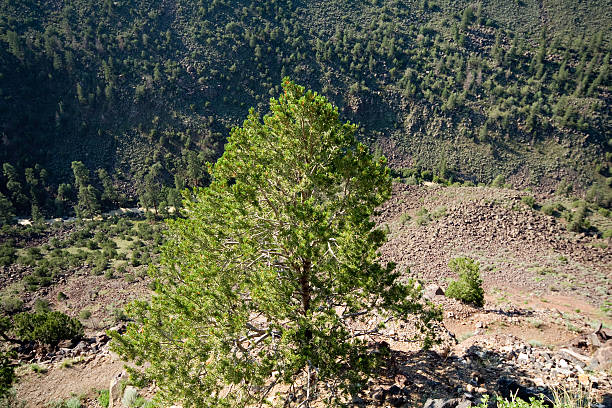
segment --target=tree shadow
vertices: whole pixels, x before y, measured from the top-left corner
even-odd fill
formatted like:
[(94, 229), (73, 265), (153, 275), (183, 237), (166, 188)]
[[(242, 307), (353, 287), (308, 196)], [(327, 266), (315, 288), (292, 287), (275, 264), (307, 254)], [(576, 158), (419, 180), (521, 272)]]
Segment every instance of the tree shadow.
[(371, 403), (401, 407), (421, 407), (430, 398), (437, 399), (466, 398), (477, 404), (482, 396), (488, 394), (494, 401), (496, 394), (508, 399), (514, 395), (525, 400), (543, 395), (552, 399), (552, 391), (545, 387), (536, 387), (530, 379), (533, 375), (505, 358), (501, 353), (473, 345), (462, 356), (451, 355), (445, 356), (433, 350), (411, 352), (391, 351), (387, 366), (379, 373), (378, 384), (382, 391), (371, 392)]

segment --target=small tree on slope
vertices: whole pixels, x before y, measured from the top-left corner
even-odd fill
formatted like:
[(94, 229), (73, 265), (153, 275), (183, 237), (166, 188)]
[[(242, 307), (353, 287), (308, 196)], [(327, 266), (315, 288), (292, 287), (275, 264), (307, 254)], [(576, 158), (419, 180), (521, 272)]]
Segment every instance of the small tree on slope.
[(150, 362), (143, 374), (158, 384), (163, 401), (180, 403), (185, 407), (235, 407), (262, 403), (285, 383), (287, 392), (276, 399), (287, 406), (309, 406), (310, 401), (324, 397), (328, 405), (335, 405), (364, 386), (368, 375), (380, 361), (367, 348), (365, 333), (378, 328), (367, 326), (375, 310), (384, 318), (418, 316), (419, 325), (428, 340), (433, 322), (441, 316), (438, 310), (419, 304), (420, 290), (412, 283), (401, 285), (393, 265), (381, 266), (376, 260), (376, 251), (386, 238), (368, 217), (391, 195), (391, 181), (383, 159), (374, 161), (367, 148), (355, 140), (355, 125), (339, 122), (337, 110), (325, 98), (284, 79), (284, 94), (277, 100), (271, 99), (271, 112), (261, 121), (252, 109), (242, 127), (232, 130), (222, 157), (210, 170), (212, 182), (208, 188), (196, 188), (185, 201), (186, 219), (169, 221), (169, 242), (163, 250), (161, 267), (152, 271), (156, 284), (152, 300), (133, 303), (129, 310), (135, 321), (123, 336), (115, 334), (115, 350), (138, 363)]

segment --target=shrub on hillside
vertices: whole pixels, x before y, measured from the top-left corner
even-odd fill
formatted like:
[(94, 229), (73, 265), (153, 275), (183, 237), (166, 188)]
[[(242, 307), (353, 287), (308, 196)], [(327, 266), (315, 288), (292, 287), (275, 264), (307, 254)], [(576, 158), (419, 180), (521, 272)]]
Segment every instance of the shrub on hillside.
[(491, 186), (492, 187), (500, 188), (504, 187), (505, 181), (505, 180), (504, 176), (500, 174), (492, 181)]
[(472, 304), (479, 307), (484, 306), (484, 291), (482, 287), (482, 280), (479, 273), (479, 264), (470, 258), (462, 257), (452, 259), (449, 263), (449, 267), (454, 273), (458, 274), (459, 279), (455, 281), (451, 281), (446, 292), (446, 297), (454, 298), (466, 303)]
[(555, 211), (555, 206), (552, 204), (546, 204), (541, 207), (541, 211), (545, 214), (550, 216), (554, 215)]
[(84, 336), (83, 325), (78, 320), (58, 311), (49, 311), (51, 312), (27, 313), (21, 313), (15, 316), (14, 323), (14, 331), (18, 338), (25, 341), (34, 341), (47, 345), (54, 346), (62, 340), (68, 340)]
[(23, 300), (16, 296), (12, 295), (5, 295), (0, 298), (0, 309), (4, 314), (11, 315), (22, 311), (24, 303)]
[(521, 199), (522, 202), (530, 208), (534, 208), (535, 206), (535, 198), (531, 196), (523, 196)]
[(588, 228), (588, 224), (586, 222), (586, 206), (580, 206), (570, 217), (571, 219), (567, 226), (568, 230), (574, 232), (580, 232), (584, 228)]
[(0, 245), (0, 266), (7, 266), (12, 264), (17, 258), (16, 254), (17, 252), (14, 246), (14, 241), (9, 240)]
[(12, 362), (11, 359), (12, 356), (6, 352), (0, 352), (0, 398), (4, 398), (8, 395), (10, 390), (16, 378), (15, 373), (15, 367)]

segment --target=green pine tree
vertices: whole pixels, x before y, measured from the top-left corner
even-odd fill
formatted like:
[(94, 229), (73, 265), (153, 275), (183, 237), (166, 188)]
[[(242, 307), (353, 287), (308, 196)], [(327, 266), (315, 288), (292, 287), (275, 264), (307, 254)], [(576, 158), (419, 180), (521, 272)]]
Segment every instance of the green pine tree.
[(126, 335), (114, 335), (114, 349), (137, 363), (148, 362), (144, 375), (160, 386), (159, 396), (166, 402), (179, 403), (186, 407), (242, 407), (263, 402), (276, 384), (291, 384), (294, 396), (281, 396), (289, 406), (305, 405), (325, 394), (327, 406), (336, 406), (341, 398), (364, 387), (369, 373), (380, 363), (380, 355), (369, 350), (363, 335), (379, 328), (370, 320), (376, 316), (404, 319), (417, 314), (422, 329), (428, 334), (440, 310), (419, 303), (420, 289), (413, 283), (401, 284), (392, 264), (379, 265), (376, 252), (385, 240), (385, 233), (375, 227), (369, 216), (391, 195), (391, 179), (383, 158), (375, 162), (367, 147), (355, 141), (356, 125), (339, 122), (337, 110), (325, 98), (284, 79), (282, 97), (271, 100), (271, 112), (262, 119), (252, 109), (243, 126), (232, 130), (222, 157), (211, 168), (211, 185), (194, 189), (192, 197), (185, 201), (185, 218), (169, 221), (170, 242), (164, 247), (160, 267), (153, 270), (156, 290), (151, 300), (136, 302), (127, 309), (136, 323), (129, 325)]

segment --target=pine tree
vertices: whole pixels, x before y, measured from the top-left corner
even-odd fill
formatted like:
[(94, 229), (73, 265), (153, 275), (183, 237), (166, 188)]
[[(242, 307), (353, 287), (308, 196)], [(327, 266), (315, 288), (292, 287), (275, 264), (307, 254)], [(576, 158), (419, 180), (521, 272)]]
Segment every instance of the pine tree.
[(101, 200), (108, 206), (113, 206), (117, 205), (118, 199), (118, 194), (114, 187), (110, 176), (105, 169), (101, 168), (97, 170), (98, 179), (99, 178), (103, 188), (101, 196)]
[(3, 163), (3, 172), (6, 179), (6, 187), (10, 195), (12, 202), (15, 206), (18, 214), (21, 214), (29, 211), (29, 205), (28, 200), (26, 196), (23, 192), (22, 184), (19, 179), (19, 176), (14, 166), (9, 163)]
[(147, 210), (154, 208), (154, 214), (157, 215), (160, 202), (163, 198), (162, 189), (161, 190), (162, 185), (158, 178), (162, 168), (161, 163), (155, 163), (145, 175), (140, 190), (140, 204)]
[(14, 222), (15, 213), (12, 204), (9, 199), (0, 192), (0, 226), (11, 224)]
[(325, 98), (284, 79), (282, 97), (271, 100), (271, 112), (261, 120), (252, 108), (243, 126), (232, 130), (223, 155), (212, 168), (210, 187), (194, 189), (192, 198), (185, 200), (185, 218), (169, 221), (170, 242), (165, 246), (161, 259), (162, 266), (153, 270), (156, 290), (151, 300), (133, 303), (128, 309), (134, 321), (123, 336), (113, 334), (115, 350), (138, 363), (149, 362), (144, 375), (159, 385), (161, 399), (188, 407), (240, 407), (264, 402), (276, 384), (291, 384), (292, 395), (284, 395), (286, 406), (309, 406), (313, 400), (327, 396), (326, 405), (336, 406), (342, 397), (364, 387), (367, 376), (380, 363), (379, 355), (370, 351), (363, 337), (368, 330), (376, 330), (375, 315), (403, 319), (414, 313), (426, 334), (440, 312), (418, 302), (420, 291), (414, 283), (400, 284), (393, 264), (379, 265), (376, 253), (386, 236), (370, 219), (373, 211), (391, 195), (391, 180), (383, 158), (376, 162), (366, 147), (355, 140), (356, 125), (338, 121), (338, 111)]
[(79, 218), (89, 218), (100, 213), (100, 206), (97, 189), (89, 184), (89, 171), (81, 161), (73, 161), (71, 165), (75, 179), (75, 184), (77, 188), (77, 204), (75, 210), (76, 213)]

